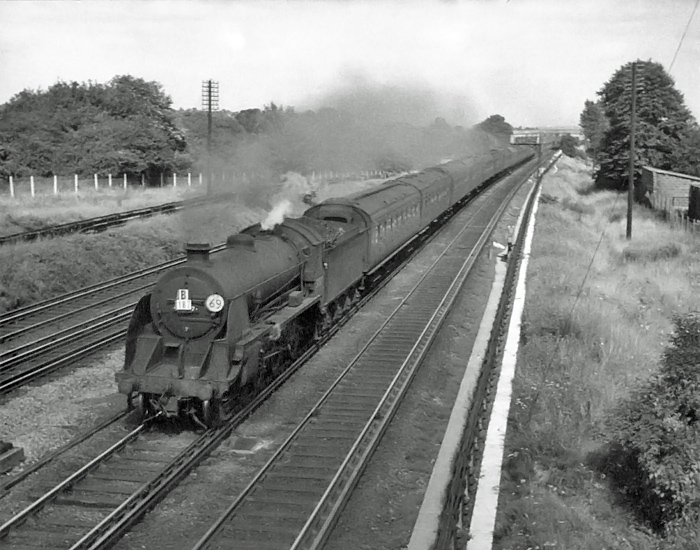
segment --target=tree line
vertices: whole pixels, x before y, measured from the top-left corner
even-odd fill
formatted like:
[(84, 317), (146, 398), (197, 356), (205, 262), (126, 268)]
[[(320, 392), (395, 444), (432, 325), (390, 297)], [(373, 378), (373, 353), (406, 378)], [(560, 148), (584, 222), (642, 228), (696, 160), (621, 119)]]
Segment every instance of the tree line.
[(368, 123), (367, 118), (331, 108), (301, 112), (271, 103), (263, 107), (234, 111), (223, 110), (213, 113), (211, 152), (207, 150), (207, 112), (198, 109), (176, 110), (160, 84), (123, 74), (105, 83), (58, 82), (45, 90), (24, 90), (0, 107), (0, 176), (121, 174), (155, 183), (165, 174), (190, 171), (230, 171), (280, 174), (290, 171), (305, 173), (328, 170), (406, 170), (464, 155), (465, 150), (486, 149), (508, 142), (512, 128), (501, 115), (493, 115), (471, 129), (449, 125), (442, 117), (425, 127), (402, 123)]
[[(700, 127), (685, 104), (682, 93), (676, 89), (674, 80), (658, 62), (637, 60), (636, 65), (635, 151), (634, 174), (635, 187), (641, 180), (642, 167), (646, 165), (665, 170), (700, 176)], [(599, 91), (597, 100), (587, 100), (580, 116), (580, 123), (585, 139), (587, 153), (594, 162), (596, 183), (601, 188), (626, 189), (628, 185), (630, 150), (632, 82), (632, 61), (619, 68)]]

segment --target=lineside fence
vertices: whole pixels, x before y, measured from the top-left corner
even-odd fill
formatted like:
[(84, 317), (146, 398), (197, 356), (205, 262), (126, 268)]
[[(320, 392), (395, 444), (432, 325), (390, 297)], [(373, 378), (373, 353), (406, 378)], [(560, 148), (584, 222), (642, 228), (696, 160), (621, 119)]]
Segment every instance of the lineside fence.
[(680, 228), (688, 232), (700, 234), (700, 220), (693, 219), (689, 217), (687, 209), (679, 208), (674, 202), (672, 197), (668, 197), (661, 201), (657, 201), (655, 205), (656, 209), (661, 212), (665, 220), (674, 228)]
[[(201, 173), (191, 173), (181, 174), (174, 173), (166, 175), (161, 173), (159, 186), (147, 185), (144, 177), (129, 176), (125, 174), (119, 175), (83, 175), (42, 177), (32, 176), (19, 178), (11, 176), (6, 181), (0, 181), (0, 196), (19, 197), (31, 197), (71, 193), (78, 195), (80, 191), (91, 190), (127, 189), (137, 187), (146, 188), (183, 187), (194, 187), (206, 185), (206, 176)], [(393, 172), (373, 170), (357, 172), (338, 172), (332, 171), (316, 172), (303, 176), (311, 183), (323, 183), (332, 184), (350, 180), (354, 181), (378, 178), (388, 178), (397, 174)], [(269, 181), (269, 175), (238, 173), (216, 173), (211, 175), (213, 185), (218, 187), (222, 185), (243, 185), (260, 181)]]

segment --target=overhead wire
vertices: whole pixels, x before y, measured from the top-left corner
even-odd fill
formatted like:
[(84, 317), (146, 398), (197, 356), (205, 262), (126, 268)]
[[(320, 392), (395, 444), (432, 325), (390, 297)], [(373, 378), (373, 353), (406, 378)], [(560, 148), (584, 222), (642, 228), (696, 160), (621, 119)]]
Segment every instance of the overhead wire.
[(696, 10), (697, 10), (698, 4), (700, 4), (700, 0), (696, 0), (695, 5), (691, 14), (688, 20), (687, 24), (679, 42), (678, 46), (676, 50), (669, 68), (669, 74), (672, 69), (687, 33), (691, 23)]

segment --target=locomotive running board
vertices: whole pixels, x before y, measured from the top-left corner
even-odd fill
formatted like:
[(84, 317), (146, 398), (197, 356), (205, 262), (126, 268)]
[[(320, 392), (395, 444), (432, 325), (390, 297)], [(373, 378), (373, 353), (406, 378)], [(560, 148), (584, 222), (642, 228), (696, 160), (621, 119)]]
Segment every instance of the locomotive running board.
[(320, 295), (313, 295), (303, 299), (297, 306), (287, 305), (279, 311), (264, 320), (263, 323), (267, 325), (283, 325), (293, 317), (301, 313), (320, 301), (321, 297)]

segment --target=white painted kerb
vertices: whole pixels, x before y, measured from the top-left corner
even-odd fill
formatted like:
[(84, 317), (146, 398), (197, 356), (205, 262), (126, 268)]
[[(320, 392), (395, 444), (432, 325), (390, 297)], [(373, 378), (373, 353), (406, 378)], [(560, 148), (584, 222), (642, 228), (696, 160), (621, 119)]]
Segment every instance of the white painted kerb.
[[(495, 275), (492, 287), (473, 347), (445, 433), (411, 536), (407, 550), (428, 550), (434, 547), (439, 534), (440, 520), (446, 501), (458, 452), (468, 416), (474, 400), (474, 394), (481, 371), (505, 281), (507, 264), (497, 261), (495, 267)], [(534, 184), (526, 198), (515, 228), (516, 235), (523, 222), (525, 206), (535, 190)]]
[(473, 393), (476, 387), (487, 349), (492, 327), (494, 323), (505, 279), (506, 267), (504, 263), (496, 261), (496, 274), (485, 310), (460, 387), (427, 488), (410, 540), (407, 550), (429, 550), (437, 540), (441, 514), (445, 505), (454, 464), (473, 401)]
[(508, 416), (511, 402), (512, 384), (515, 372), (520, 336), (520, 330), (526, 294), (526, 278), (541, 187), (537, 191), (524, 242), (522, 261), (518, 278), (511, 317), (507, 334), (500, 376), (486, 438), (479, 483), (477, 490), (471, 524), (469, 532), (472, 537), (467, 544), (468, 550), (488, 550), (492, 548), (493, 538), (500, 486), (504, 447)]

